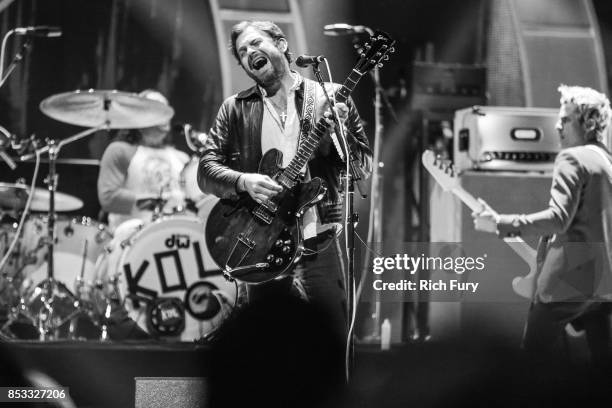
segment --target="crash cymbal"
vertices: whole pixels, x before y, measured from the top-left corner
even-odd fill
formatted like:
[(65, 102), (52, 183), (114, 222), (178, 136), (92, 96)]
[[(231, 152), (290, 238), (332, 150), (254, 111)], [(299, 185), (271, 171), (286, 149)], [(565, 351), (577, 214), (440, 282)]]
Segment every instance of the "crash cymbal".
[(14, 210), (18, 210), (24, 207), (28, 195), (27, 190), (28, 190), (27, 186), (20, 184), (16, 184), (0, 182), (0, 208), (10, 209)]
[[(55, 211), (62, 212), (78, 210), (83, 207), (83, 201), (78, 198), (68, 194), (59, 192), (55, 192)], [(39, 188), (35, 188), (33, 197), (30, 209), (32, 210), (30, 211), (45, 212), (49, 210), (49, 192), (47, 189)]]
[(41, 102), (40, 108), (43, 113), (56, 120), (69, 124), (86, 127), (98, 127), (108, 123), (108, 127), (112, 129), (127, 129), (151, 127), (168, 123), (174, 114), (174, 110), (169, 106), (161, 102), (142, 97), (132, 93), (122, 92), (115, 90), (99, 90), (89, 89), (52, 95)]

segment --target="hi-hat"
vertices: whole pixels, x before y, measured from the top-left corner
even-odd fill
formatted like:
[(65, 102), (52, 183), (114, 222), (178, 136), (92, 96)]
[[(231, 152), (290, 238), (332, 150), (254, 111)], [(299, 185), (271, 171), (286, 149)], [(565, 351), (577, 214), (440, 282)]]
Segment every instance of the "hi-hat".
[(122, 92), (115, 90), (81, 90), (53, 95), (43, 100), (40, 105), (41, 112), (56, 120), (73, 125), (94, 128), (107, 124), (110, 129), (124, 129), (143, 128), (167, 124), (174, 114), (174, 110), (169, 106), (161, 102), (142, 97), (132, 93)]
[[(29, 187), (22, 184), (0, 183), (0, 208), (15, 210), (22, 210), (25, 206), (28, 197)], [(78, 198), (68, 194), (59, 192), (54, 193), (55, 211), (64, 212), (77, 210), (83, 207), (83, 201)], [(49, 190), (42, 188), (35, 188), (30, 209), (31, 211), (44, 212), (49, 211)]]
[(0, 208), (12, 209), (13, 210), (18, 210), (23, 208), (27, 199), (28, 195), (28, 190), (27, 186), (20, 184), (16, 184), (6, 183), (0, 182)]

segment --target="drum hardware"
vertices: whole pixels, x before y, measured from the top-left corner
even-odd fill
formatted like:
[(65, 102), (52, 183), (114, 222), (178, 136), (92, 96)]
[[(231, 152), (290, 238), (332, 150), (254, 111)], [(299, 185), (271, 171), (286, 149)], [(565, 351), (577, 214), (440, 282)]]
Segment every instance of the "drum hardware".
[[(19, 251), (19, 259), (26, 264), (33, 264), (45, 258), (37, 252), (46, 247), (46, 278), (36, 284), (29, 278), (19, 282), (4, 279), (2, 292), (13, 291), (16, 295), (2, 297), (10, 304), (9, 318), (0, 330), (1, 337), (20, 338), (12, 328), (19, 326), (19, 330), (26, 328), (31, 337), (42, 340), (62, 338), (79, 339), (82, 325), (98, 326), (99, 331), (98, 338), (102, 340), (108, 339), (107, 323), (111, 313), (113, 300), (117, 300), (118, 278), (111, 279), (106, 283), (111, 286), (115, 295), (107, 297), (98, 286), (89, 285), (83, 278), (92, 253), (109, 251), (104, 244), (109, 237), (102, 224), (91, 224), (91, 220), (74, 218), (67, 222), (57, 218), (57, 212), (77, 210), (83, 206), (82, 201), (75, 197), (57, 191), (58, 177), (56, 173), (56, 163), (61, 147), (103, 129), (143, 128), (166, 123), (174, 113), (171, 107), (136, 95), (115, 91), (100, 91), (90, 90), (54, 95), (44, 100), (40, 106), (43, 113), (62, 122), (91, 128), (60, 141), (47, 140), (47, 145), (40, 148), (32, 144), (27, 147), (36, 149), (36, 154), (19, 151), (21, 160), (30, 160), (37, 154), (48, 152), (49, 172), (46, 181), (47, 189), (35, 189), (30, 197), (33, 211), (47, 212), (46, 217), (36, 216), (28, 218), (30, 242), (25, 251)], [(81, 247), (73, 244), (83, 242), (83, 234), (86, 234), (81, 259), (81, 269), (75, 281), (74, 294), (58, 279), (56, 262), (58, 246), (69, 245), (65, 250), (70, 254)], [(27, 185), (0, 183), (0, 205), (4, 219), (5, 209), (16, 211), (23, 208), (29, 195)], [(103, 300), (95, 304), (95, 296)], [(20, 289), (12, 288), (20, 282)], [(90, 230), (96, 225), (96, 233)]]
[(35, 325), (35, 318), (30, 312), (29, 308), (23, 297), (20, 297), (18, 304), (9, 309), (8, 319), (0, 329), (0, 335), (4, 336), (11, 340), (23, 338), (28, 339), (39, 339), (39, 332)]
[[(36, 310), (35, 319), (41, 339), (58, 338), (60, 328), (70, 321), (68, 335), (74, 338), (76, 329), (77, 318), (82, 315), (89, 316), (90, 312), (82, 298), (83, 281), (82, 276), (86, 262), (87, 242), (85, 246), (80, 279), (76, 284), (76, 297), (62, 283), (54, 278), (56, 235), (56, 211), (68, 211), (80, 208), (83, 204), (79, 199), (73, 200), (57, 192), (58, 176), (56, 172), (56, 162), (61, 148), (65, 145), (90, 135), (100, 130), (136, 128), (141, 128), (159, 125), (170, 120), (174, 112), (171, 108), (161, 103), (127, 93), (109, 90), (89, 90), (59, 94), (48, 97), (40, 105), (41, 111), (51, 118), (74, 125), (91, 128), (57, 142), (53, 140), (47, 140), (47, 146), (37, 149), (38, 154), (47, 152), (49, 157), (49, 172), (46, 182), (48, 186), (48, 195), (38, 192), (39, 204), (32, 205), (35, 211), (47, 211), (47, 235), (45, 243), (47, 250), (47, 278), (35, 288), (27, 306)], [(64, 233), (68, 238), (74, 234), (74, 226), (70, 224), (64, 228)], [(32, 154), (21, 155), (21, 160), (29, 160)], [(106, 337), (107, 331), (103, 330), (102, 337)], [(48, 201), (48, 207), (43, 203)]]

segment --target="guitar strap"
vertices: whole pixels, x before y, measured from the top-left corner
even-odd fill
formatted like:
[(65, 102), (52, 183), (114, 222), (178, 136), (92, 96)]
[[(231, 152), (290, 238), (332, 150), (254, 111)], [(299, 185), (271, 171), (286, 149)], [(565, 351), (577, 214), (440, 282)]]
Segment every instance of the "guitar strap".
[[(308, 135), (314, 125), (314, 118), (315, 104), (317, 97), (317, 91), (318, 83), (304, 77), (304, 94), (302, 111), (303, 113), (300, 135), (298, 142), (298, 147), (302, 139)], [(331, 131), (330, 136), (332, 141), (341, 160), (344, 160), (344, 152), (340, 145), (338, 138), (335, 132)]]
[(314, 125), (314, 116), (315, 98), (316, 84), (314, 81), (304, 78), (304, 91), (302, 111), (302, 121), (300, 127), (300, 134), (298, 138), (298, 148), (303, 139), (308, 136)]
[[(316, 84), (315, 82), (304, 78), (304, 91), (302, 111), (303, 112), (302, 121), (300, 128), (300, 134), (298, 138), (298, 149), (300, 143), (308, 136), (314, 125), (315, 100)], [(304, 214), (301, 220), (302, 224), (304, 238), (308, 239), (316, 236), (317, 213), (315, 208), (309, 208)], [(305, 181), (311, 180), (311, 178), (308, 166), (306, 166)]]

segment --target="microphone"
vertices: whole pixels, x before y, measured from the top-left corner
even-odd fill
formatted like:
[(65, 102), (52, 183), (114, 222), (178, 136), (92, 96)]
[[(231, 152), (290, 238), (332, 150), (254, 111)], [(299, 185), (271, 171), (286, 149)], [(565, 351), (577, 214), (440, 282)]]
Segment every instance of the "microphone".
[(323, 55), (316, 56), (304, 55), (300, 55), (296, 60), (296, 64), (298, 67), (305, 68), (311, 65), (317, 65), (321, 62), (323, 62), (325, 58)]
[(373, 34), (373, 30), (368, 27), (361, 25), (351, 25), (344, 23), (338, 23), (336, 24), (329, 24), (324, 26), (324, 34), (330, 36), (350, 35), (361, 34), (365, 33), (371, 35)]
[(20, 35), (32, 36), (39, 37), (58, 37), (62, 36), (62, 31), (60, 27), (54, 26), (30, 26), (26, 27), (19, 27), (14, 29), (15, 34)]

